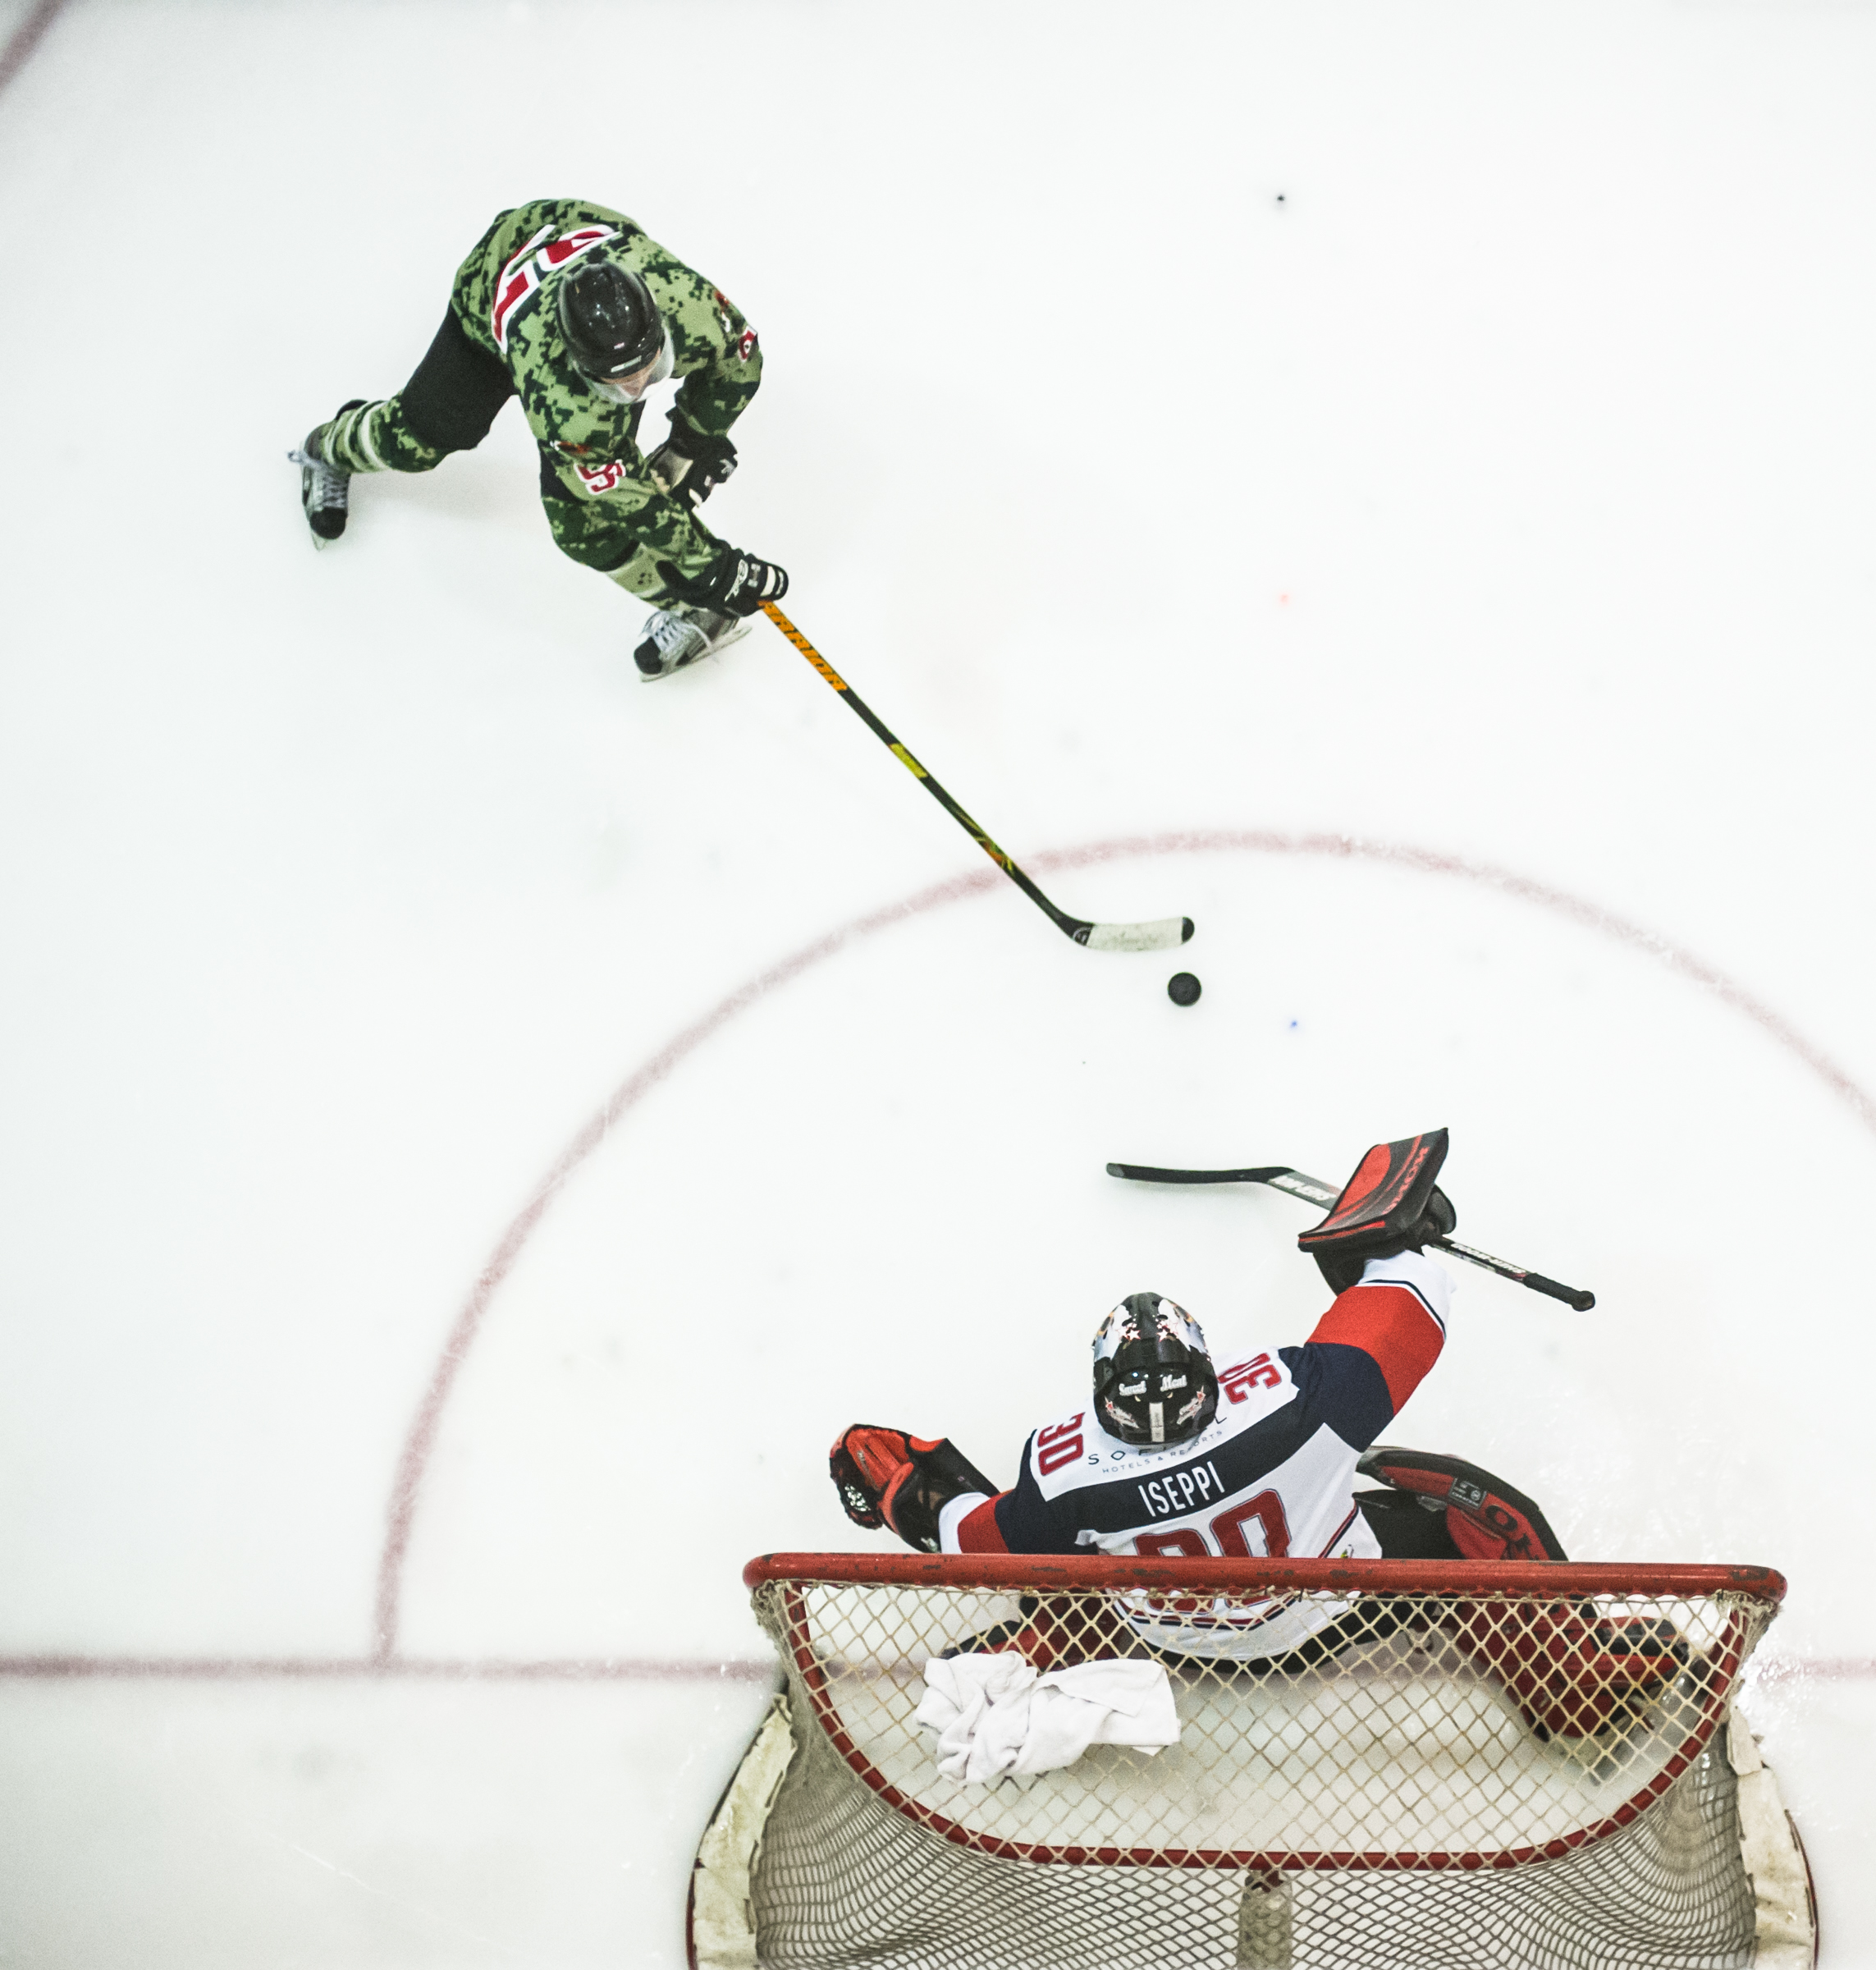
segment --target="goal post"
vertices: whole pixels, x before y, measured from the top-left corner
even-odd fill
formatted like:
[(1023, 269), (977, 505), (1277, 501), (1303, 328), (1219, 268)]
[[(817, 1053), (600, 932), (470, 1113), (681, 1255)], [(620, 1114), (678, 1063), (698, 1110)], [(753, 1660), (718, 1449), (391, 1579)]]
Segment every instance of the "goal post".
[[(1763, 1567), (1513, 1563), (779, 1554), (751, 1561), (744, 1577), (783, 1671), (776, 1702), (711, 1822), (693, 1870), (688, 1926), (695, 1970), (891, 1964), (897, 1970), (1803, 1970), (1815, 1959), (1815, 1922), (1801, 1845), (1736, 1702), (1746, 1665), (1785, 1592), (1782, 1577)], [(940, 1771), (934, 1730), (916, 1720), (935, 1660), (985, 1653), (1009, 1658), (1019, 1685), (1096, 1661), (1157, 1665), (1177, 1715), (1178, 1740), (1155, 1751), (1096, 1741), (1070, 1762), (972, 1784)]]

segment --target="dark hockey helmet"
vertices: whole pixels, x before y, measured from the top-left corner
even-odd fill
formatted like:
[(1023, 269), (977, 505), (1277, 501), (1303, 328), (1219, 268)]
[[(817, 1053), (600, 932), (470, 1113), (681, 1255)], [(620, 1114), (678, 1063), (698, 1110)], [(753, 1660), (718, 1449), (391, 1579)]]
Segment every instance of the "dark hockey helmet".
[(1202, 1331), (1179, 1304), (1154, 1292), (1131, 1294), (1108, 1315), (1094, 1340), (1094, 1405), (1099, 1421), (1109, 1433), (1129, 1444), (1151, 1445), (1183, 1442), (1198, 1436), (1217, 1413), (1218, 1385)]
[(646, 284), (636, 273), (606, 259), (585, 259), (566, 272), (558, 282), (558, 316), (565, 342), (576, 369), (585, 376), (602, 381), (634, 375), (653, 362), (665, 346), (667, 332)]

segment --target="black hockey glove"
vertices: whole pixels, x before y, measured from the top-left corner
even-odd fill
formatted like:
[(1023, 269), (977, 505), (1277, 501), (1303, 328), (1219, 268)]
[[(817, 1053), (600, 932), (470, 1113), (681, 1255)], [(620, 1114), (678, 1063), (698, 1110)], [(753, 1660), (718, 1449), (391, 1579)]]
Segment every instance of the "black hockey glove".
[(1451, 1234), (1457, 1224), (1456, 1211), (1434, 1183), (1448, 1150), (1448, 1133), (1444, 1129), (1370, 1148), (1321, 1224), (1299, 1236), (1299, 1248), (1314, 1258), (1327, 1284), (1338, 1294), (1359, 1282), (1367, 1259), (1420, 1248)]
[(849, 1519), (867, 1529), (890, 1527), (913, 1551), (939, 1551), (938, 1519), (943, 1506), (956, 1497), (978, 1491), (994, 1496), (997, 1489), (947, 1440), (919, 1441), (899, 1430), (880, 1426), (854, 1425), (840, 1433), (830, 1452), (830, 1473)]
[(670, 593), (684, 602), (742, 618), (754, 614), (766, 602), (778, 601), (788, 592), (788, 576), (783, 569), (724, 543), (712, 565), (698, 577), (685, 577), (669, 561), (657, 563), (657, 571)]
[(737, 450), (729, 438), (697, 432), (675, 408), (670, 414), (670, 436), (650, 454), (648, 470), (667, 494), (693, 512), (736, 470)]

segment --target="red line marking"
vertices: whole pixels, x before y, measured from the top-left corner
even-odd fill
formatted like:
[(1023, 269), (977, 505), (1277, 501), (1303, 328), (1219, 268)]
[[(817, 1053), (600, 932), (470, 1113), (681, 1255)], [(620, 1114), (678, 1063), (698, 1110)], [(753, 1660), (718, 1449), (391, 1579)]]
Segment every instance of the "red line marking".
[(1876, 1680), (1876, 1659), (1768, 1657), (1759, 1667), (1752, 1682), (1774, 1685), (1788, 1682), (1830, 1683)]
[(63, 9), (66, 0), (38, 0), (0, 51), (0, 90), (11, 82), (27, 62), (55, 18)]
[[(499, 1241), (451, 1328), (406, 1436), (393, 1482), (377, 1585), (375, 1661), (388, 1665), (396, 1660), (403, 1571), (425, 1469), (454, 1384), (495, 1294), (560, 1189), (628, 1112), (706, 1040), (758, 1000), (858, 941), (939, 907), (1003, 887), (997, 874), (988, 869), (966, 874), (859, 917), (798, 951), (732, 993), (666, 1044), (620, 1086), (576, 1135)], [(1777, 1013), (1719, 970), (1675, 941), (1567, 892), (1501, 868), (1404, 845), (1325, 833), (1289, 835), (1267, 830), (1213, 830), (1132, 837), (1036, 854), (1027, 865), (1040, 870), (1069, 869), (1139, 857), (1194, 853), (1247, 852), (1378, 862), (1425, 873), (1457, 877), (1531, 902), (1654, 958), (1741, 1012), (1804, 1062), (1876, 1134), (1876, 1098)]]
[(1567, 891), (1500, 867), (1397, 843), (1323, 833), (1290, 836), (1271, 831), (1209, 830), (1121, 839), (1081, 849), (1038, 853), (1029, 865), (1046, 869), (1070, 868), (1152, 854), (1246, 851), (1383, 862), (1426, 873), (1459, 877), (1540, 905), (1656, 959), (1749, 1018), (1805, 1062), (1876, 1133), (1876, 1098), (1782, 1016), (1717, 968), (1672, 939)]
[[(0, 1680), (411, 1681), (506, 1682), (724, 1682), (770, 1685), (777, 1675), (774, 1661), (579, 1658), (521, 1661), (367, 1656), (323, 1658), (269, 1657), (140, 1657), (60, 1654), (0, 1656)], [(1876, 1659), (1771, 1657), (1759, 1665), (1750, 1683), (1777, 1685), (1788, 1682), (1853, 1683), (1876, 1680)]]
[(233, 1657), (165, 1658), (49, 1654), (0, 1656), (0, 1679), (44, 1679), (303, 1680), (387, 1680), (599, 1682), (729, 1682), (773, 1684), (778, 1674), (774, 1661), (634, 1659), (557, 1659), (522, 1661), (362, 1656), (328, 1658)]
[(454, 1323), (407, 1435), (393, 1482), (387, 1536), (379, 1565), (375, 1629), (377, 1659), (387, 1662), (395, 1656), (402, 1567), (408, 1549), (416, 1500), (444, 1408), (491, 1301), (556, 1193), (622, 1117), (691, 1053), (736, 1015), (855, 940), (929, 909), (996, 886), (997, 876), (985, 870), (942, 883), (854, 920), (792, 955), (732, 993), (669, 1042), (624, 1082), (580, 1129), (533, 1196), (507, 1228)]

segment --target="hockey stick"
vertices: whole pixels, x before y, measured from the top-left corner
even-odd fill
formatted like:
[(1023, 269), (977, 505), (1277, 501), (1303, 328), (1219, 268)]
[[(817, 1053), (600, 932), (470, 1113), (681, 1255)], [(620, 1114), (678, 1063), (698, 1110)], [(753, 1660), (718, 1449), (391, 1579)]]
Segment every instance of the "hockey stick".
[(1057, 907), (945, 790), (813, 647), (776, 602), (763, 602), (763, 612), (822, 677), (1019, 889), (1074, 941), (1096, 951), (1145, 951), (1174, 948), (1190, 939), (1195, 929), (1192, 919), (1183, 917), (1131, 923), (1100, 923), (1074, 918)]
[[(1188, 1184), (1252, 1182), (1287, 1192), (1325, 1209), (1335, 1203), (1340, 1191), (1290, 1167), (1278, 1166), (1219, 1171), (1183, 1171), (1110, 1162), (1105, 1166), (1110, 1175), (1139, 1181)], [(1437, 1248), (1583, 1312), (1594, 1308), (1596, 1299), (1593, 1292), (1572, 1288), (1448, 1237), (1431, 1241)]]

